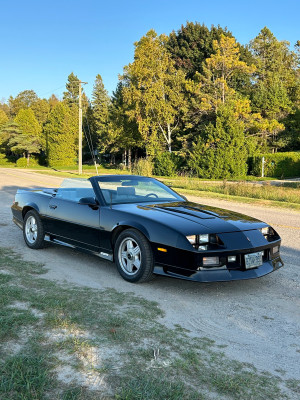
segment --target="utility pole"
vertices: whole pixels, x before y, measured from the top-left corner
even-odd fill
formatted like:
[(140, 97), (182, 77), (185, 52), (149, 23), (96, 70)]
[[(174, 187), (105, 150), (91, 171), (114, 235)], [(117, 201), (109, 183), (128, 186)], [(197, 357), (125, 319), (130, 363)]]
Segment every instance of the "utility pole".
[(79, 85), (79, 138), (78, 161), (78, 174), (81, 175), (82, 173), (82, 89), (81, 84), (87, 84), (87, 82), (78, 81)]

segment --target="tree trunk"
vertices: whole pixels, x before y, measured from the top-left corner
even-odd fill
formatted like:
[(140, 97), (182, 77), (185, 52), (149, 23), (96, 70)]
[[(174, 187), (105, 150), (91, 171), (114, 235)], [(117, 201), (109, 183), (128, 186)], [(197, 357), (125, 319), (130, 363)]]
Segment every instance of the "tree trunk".
[(168, 136), (168, 149), (170, 153), (172, 152), (171, 143), (171, 131), (170, 124), (167, 124)]
[(131, 162), (132, 164), (131, 159), (131, 147), (129, 147), (128, 152), (128, 167), (130, 171), (131, 169)]
[(30, 154), (31, 153), (27, 152), (27, 166), (29, 166), (30, 158)]

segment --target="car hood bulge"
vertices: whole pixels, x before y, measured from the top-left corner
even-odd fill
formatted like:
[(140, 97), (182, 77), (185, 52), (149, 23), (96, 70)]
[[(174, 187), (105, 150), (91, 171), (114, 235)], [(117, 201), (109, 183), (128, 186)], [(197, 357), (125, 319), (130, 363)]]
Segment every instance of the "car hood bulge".
[(188, 226), (192, 225), (200, 227), (199, 232), (189, 232), (189, 234), (200, 233), (201, 228), (203, 228), (203, 233), (209, 232), (213, 233), (242, 231), (256, 229), (266, 225), (255, 218), (227, 210), (191, 202), (171, 202), (169, 203), (158, 203), (134, 205), (130, 204), (122, 205), (126, 211), (141, 216), (146, 217), (169, 226), (182, 232), (186, 231), (184, 221), (186, 221)]

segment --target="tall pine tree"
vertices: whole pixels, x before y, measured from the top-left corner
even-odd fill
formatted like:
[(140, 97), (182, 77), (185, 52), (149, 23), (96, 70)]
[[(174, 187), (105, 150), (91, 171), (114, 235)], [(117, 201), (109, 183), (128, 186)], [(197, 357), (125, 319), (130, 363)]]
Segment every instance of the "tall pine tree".
[(98, 74), (93, 87), (92, 98), (93, 123), (93, 133), (94, 133), (92, 138), (96, 145), (100, 150), (102, 153), (105, 147), (104, 144), (107, 138), (109, 117), (110, 97), (109, 99), (108, 93), (105, 88), (100, 74)]

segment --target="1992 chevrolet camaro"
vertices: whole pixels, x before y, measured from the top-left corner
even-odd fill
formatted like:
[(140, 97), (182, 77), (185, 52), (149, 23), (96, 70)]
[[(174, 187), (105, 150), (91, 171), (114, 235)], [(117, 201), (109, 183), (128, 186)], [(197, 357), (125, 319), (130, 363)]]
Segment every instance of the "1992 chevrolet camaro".
[(45, 241), (56, 243), (92, 253), (102, 258), (115, 262), (120, 275), (126, 280), (132, 282), (142, 282), (150, 280), (156, 274), (202, 282), (241, 280), (261, 277), (283, 266), (280, 254), (281, 239), (274, 229), (263, 222), (253, 218), (227, 210), (197, 204), (189, 201), (154, 178), (128, 175), (94, 176), (89, 179), (66, 179), (58, 189), (18, 190), (12, 208), (13, 220), (22, 230), (27, 247), (34, 249), (42, 248)]

